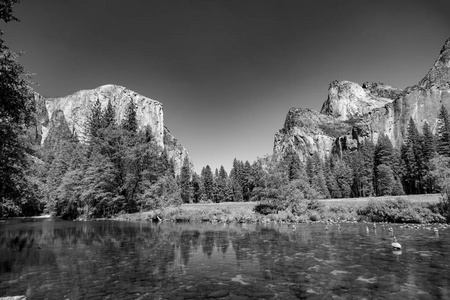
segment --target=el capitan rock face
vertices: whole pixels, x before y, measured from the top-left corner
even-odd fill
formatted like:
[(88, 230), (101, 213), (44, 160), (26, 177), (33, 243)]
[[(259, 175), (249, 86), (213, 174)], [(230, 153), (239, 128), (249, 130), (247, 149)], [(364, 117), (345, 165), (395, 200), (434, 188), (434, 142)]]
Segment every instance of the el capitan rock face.
[[(176, 140), (164, 126), (163, 106), (160, 102), (148, 98), (121, 86), (108, 84), (101, 86), (95, 89), (87, 90), (82, 90), (68, 96), (57, 98), (45, 98), (37, 94), (34, 96), (37, 104), (36, 121), (36, 126), (31, 131), (34, 142), (42, 146), (51, 144), (58, 140), (71, 136), (75, 136), (82, 142), (86, 140), (83, 127), (87, 120), (87, 117), (93, 105), (98, 99), (103, 110), (107, 105), (109, 99), (115, 110), (117, 120), (121, 120), (131, 99), (137, 106), (136, 114), (139, 128), (150, 127), (155, 138), (157, 145), (166, 150), (175, 163), (175, 171), (179, 175), (185, 156), (189, 157), (187, 150), (181, 145)], [(171, 141), (167, 145), (165, 141)]]
[(275, 134), (274, 147), (274, 155), (280, 156), (290, 149), (296, 150), (301, 160), (305, 161), (307, 156), (316, 151), (323, 157), (333, 152), (337, 153), (343, 149), (355, 149), (366, 137), (376, 143), (381, 134), (387, 135), (395, 147), (400, 147), (406, 136), (407, 126), (411, 116), (414, 120), (420, 132), (424, 122), (428, 122), (434, 132), (436, 128), (436, 118), (442, 104), (450, 111), (450, 37), (444, 44), (434, 65), (425, 77), (416, 85), (403, 90), (381, 83), (364, 83), (361, 87), (359, 84), (347, 81), (333, 81), (330, 85), (327, 99), (323, 104), (320, 114), (312, 110), (297, 109), (293, 108), (288, 112), (284, 127)]

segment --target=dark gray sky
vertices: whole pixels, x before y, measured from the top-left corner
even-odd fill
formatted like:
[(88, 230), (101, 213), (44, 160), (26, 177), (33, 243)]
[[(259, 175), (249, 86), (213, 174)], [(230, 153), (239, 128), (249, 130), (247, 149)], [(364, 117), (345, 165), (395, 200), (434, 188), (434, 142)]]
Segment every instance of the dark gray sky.
[(22, 21), (2, 24), (6, 42), (13, 51), (27, 51), (20, 62), (29, 71), (35, 73), (36, 91), (47, 97), (67, 96), (81, 89), (89, 89), (110, 83), (121, 85), (164, 104), (165, 124), (190, 153), (197, 171), (208, 164), (213, 168), (223, 165), (229, 172), (233, 158), (252, 161), (272, 152), (274, 133), (282, 127), (287, 112), (292, 106), (319, 109), (326, 98), (329, 83), (335, 79), (355, 81), (361, 84), (366, 81), (383, 82), (402, 88), (415, 84), (427, 73), (437, 57), (444, 42), (450, 35), (450, 0), (417, 1), (413, 0), (396, 1), (357, 0), (353, 1), (293, 0), (218, 1), (214, 0), (159, 1), (121, 0), (22, 0), (14, 9), (15, 15)]

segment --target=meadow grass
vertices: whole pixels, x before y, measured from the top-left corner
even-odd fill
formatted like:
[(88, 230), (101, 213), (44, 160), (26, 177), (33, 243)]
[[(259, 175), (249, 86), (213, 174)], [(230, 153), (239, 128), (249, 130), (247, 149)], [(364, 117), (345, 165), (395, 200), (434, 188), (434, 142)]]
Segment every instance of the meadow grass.
[(261, 203), (257, 202), (236, 202), (216, 203), (184, 204), (178, 207), (169, 207), (153, 211), (130, 214), (117, 215), (114, 219), (123, 220), (150, 221), (189, 222), (234, 223), (254, 223), (258, 222), (265, 223), (271, 222), (276, 223), (334, 222), (359, 222), (363, 221), (376, 222), (419, 223), (442, 223), (446, 221), (439, 212), (438, 206), (440, 195), (434, 194), (430, 195), (421, 195), (380, 197), (333, 199), (317, 200), (313, 208), (300, 215), (296, 215), (288, 210), (280, 210), (276, 212), (259, 213), (254, 209)]

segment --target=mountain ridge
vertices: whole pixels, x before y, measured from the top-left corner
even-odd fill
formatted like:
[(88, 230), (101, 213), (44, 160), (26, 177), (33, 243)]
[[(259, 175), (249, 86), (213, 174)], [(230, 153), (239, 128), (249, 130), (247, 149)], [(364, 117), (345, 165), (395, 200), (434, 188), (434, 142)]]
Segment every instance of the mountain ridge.
[[(387, 135), (395, 147), (399, 148), (405, 139), (408, 123), (411, 116), (421, 132), (424, 122), (428, 122), (434, 133), (436, 129), (436, 118), (442, 104), (450, 111), (450, 37), (445, 42), (439, 53), (438, 57), (428, 73), (417, 84), (402, 90), (383, 83), (374, 83), (366, 82), (362, 86), (356, 83), (344, 80), (336, 80), (331, 83), (328, 90), (328, 97), (325, 101), (320, 112), (295, 108), (289, 110), (283, 127), (275, 134), (273, 152), (274, 156), (281, 156), (290, 151), (295, 151), (303, 162), (307, 157), (317, 151), (322, 158), (332, 153), (337, 153), (345, 149), (355, 149), (366, 139), (371, 139), (375, 144), (381, 134)], [(317, 115), (321, 114), (330, 118), (322, 118)]]

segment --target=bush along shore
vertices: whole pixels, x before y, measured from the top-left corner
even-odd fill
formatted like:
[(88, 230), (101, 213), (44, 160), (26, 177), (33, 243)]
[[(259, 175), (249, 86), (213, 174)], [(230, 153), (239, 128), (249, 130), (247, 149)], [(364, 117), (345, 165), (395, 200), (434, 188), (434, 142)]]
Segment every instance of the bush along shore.
[(171, 207), (150, 211), (131, 214), (120, 214), (113, 217), (114, 220), (146, 221), (157, 222), (201, 222), (224, 223), (298, 223), (321, 222), (374, 222), (407, 223), (425, 224), (432, 223), (449, 223), (448, 215), (445, 202), (441, 201), (433, 203), (429, 202), (414, 202), (404, 199), (389, 199), (379, 200), (375, 198), (364, 202), (355, 202), (331, 203), (315, 200), (305, 200), (286, 207), (271, 201), (262, 201), (252, 205), (235, 203), (229, 205), (217, 204), (209, 204), (205, 205), (199, 204)]

